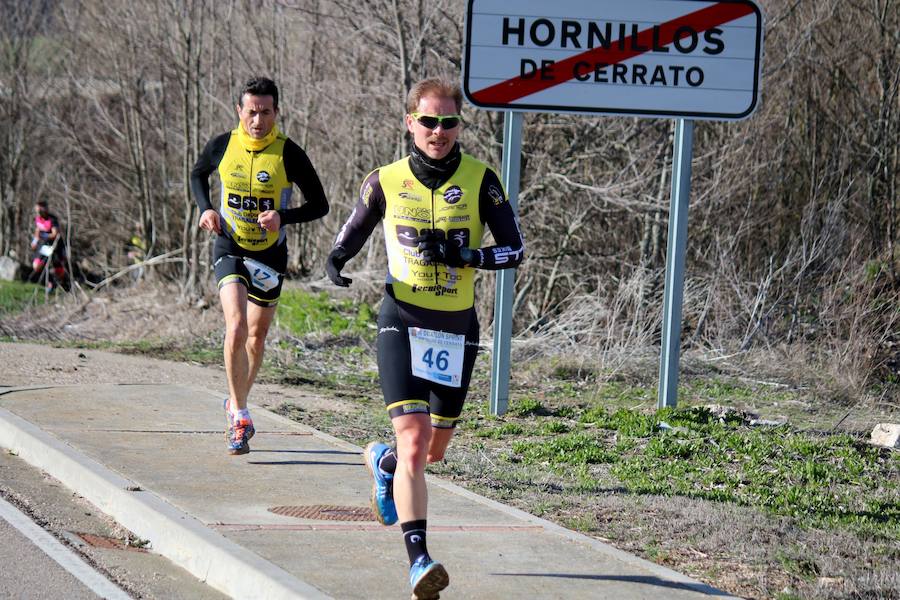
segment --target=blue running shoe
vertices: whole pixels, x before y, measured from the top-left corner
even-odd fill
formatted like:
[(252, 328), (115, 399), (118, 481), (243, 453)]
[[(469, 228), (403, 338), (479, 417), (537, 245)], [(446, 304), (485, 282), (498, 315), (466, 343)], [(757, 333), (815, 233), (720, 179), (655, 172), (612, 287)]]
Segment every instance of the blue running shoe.
[(434, 600), (439, 598), (439, 592), (449, 585), (449, 577), (445, 568), (438, 562), (433, 561), (429, 556), (423, 554), (410, 566), (410, 583), (413, 593), (413, 600)]
[(226, 415), (226, 437), (228, 453), (232, 455), (242, 455), (250, 452), (248, 441), (255, 433), (255, 429), (251, 420), (247, 419), (242, 419), (238, 421), (234, 421), (234, 415), (230, 411), (228, 407), (228, 399), (226, 398), (224, 404)]
[(379, 467), (379, 462), (386, 452), (390, 450), (388, 446), (379, 442), (370, 442), (364, 450), (365, 463), (373, 478), (374, 482), (371, 497), (371, 507), (379, 523), (386, 525), (391, 525), (397, 522), (398, 518), (393, 497), (393, 476), (383, 473)]
[(232, 434), (228, 441), (228, 452), (232, 455), (240, 455), (249, 453), (250, 449), (248, 441), (255, 433), (255, 429), (251, 420), (243, 419), (234, 422), (231, 432)]

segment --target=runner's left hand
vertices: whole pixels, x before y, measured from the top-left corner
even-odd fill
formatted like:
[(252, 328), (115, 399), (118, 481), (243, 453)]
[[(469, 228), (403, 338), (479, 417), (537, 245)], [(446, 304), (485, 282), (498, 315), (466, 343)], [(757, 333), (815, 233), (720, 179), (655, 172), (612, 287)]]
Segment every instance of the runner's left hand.
[(258, 224), (264, 229), (271, 232), (276, 232), (279, 230), (281, 221), (279, 213), (274, 210), (268, 210), (260, 213), (257, 220)]
[(414, 240), (417, 244), (418, 250), (423, 260), (433, 263), (442, 263), (452, 267), (460, 267), (471, 266), (472, 252), (469, 248), (462, 249), (452, 241), (445, 238), (434, 230), (427, 230)]

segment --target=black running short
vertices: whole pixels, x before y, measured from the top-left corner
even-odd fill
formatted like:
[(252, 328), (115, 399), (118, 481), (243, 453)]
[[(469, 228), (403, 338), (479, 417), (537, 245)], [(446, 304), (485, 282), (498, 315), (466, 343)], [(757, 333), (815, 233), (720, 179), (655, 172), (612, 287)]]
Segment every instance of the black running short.
[[(281, 243), (259, 252), (251, 252), (242, 248), (226, 237), (221, 235), (216, 238), (213, 255), (215, 274), (219, 288), (230, 283), (239, 282), (248, 289), (248, 301), (263, 307), (272, 307), (277, 305), (280, 294), (287, 265), (287, 243)], [(245, 259), (259, 263), (270, 270), (262, 269)]]
[[(410, 413), (430, 413), (432, 426), (442, 428), (454, 428), (459, 419), (468, 389), (478, 349), (479, 335), (479, 324), (474, 309), (453, 314), (457, 317), (448, 325), (445, 319), (431, 320), (419, 313), (414, 315), (404, 310), (388, 293), (384, 298), (378, 319), (377, 356), (380, 381), (387, 410), (391, 418)], [(439, 383), (413, 374), (409, 327), (419, 327), (455, 334), (464, 334), (465, 339), (459, 388)], [(438, 353), (428, 358), (436, 365), (442, 359)]]

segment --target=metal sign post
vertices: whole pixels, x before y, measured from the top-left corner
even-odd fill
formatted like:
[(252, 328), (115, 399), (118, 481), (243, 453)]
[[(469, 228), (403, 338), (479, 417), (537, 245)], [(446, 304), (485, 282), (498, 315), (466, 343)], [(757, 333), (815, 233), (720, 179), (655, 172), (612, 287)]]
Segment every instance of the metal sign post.
[(685, 262), (693, 137), (693, 121), (689, 119), (677, 119), (676, 124), (673, 160), (673, 171), (669, 217), (661, 352), (660, 363), (660, 377), (658, 393), (658, 408), (675, 407), (677, 400), (678, 368), (679, 362)]
[[(494, 415), (503, 415), (508, 406), (513, 297), (515, 274), (515, 269), (504, 269), (497, 272), (494, 317), (492, 367), (492, 374), (490, 396), (490, 412)], [(522, 113), (506, 110), (504, 124), (504, 145), (503, 149), (501, 177), (514, 213), (518, 213), (518, 197), (520, 177), (522, 126)]]
[[(763, 14), (754, 0), (553, 0), (468, 0), (462, 80), (462, 89), (468, 102), (481, 109), (505, 111), (503, 179), (514, 207), (518, 192), (521, 133), (521, 111), (678, 118), (669, 229), (660, 373), (659, 406), (676, 405), (687, 223), (694, 119), (713, 120), (739, 120), (751, 117), (758, 104), (763, 36)], [(513, 271), (500, 271), (497, 281), (491, 397), (491, 413), (503, 414), (508, 402)]]

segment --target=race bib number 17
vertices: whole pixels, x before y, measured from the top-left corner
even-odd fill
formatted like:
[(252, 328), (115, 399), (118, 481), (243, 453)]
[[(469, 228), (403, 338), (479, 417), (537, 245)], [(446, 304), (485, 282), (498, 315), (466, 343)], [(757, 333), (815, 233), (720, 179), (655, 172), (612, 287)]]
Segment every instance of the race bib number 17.
[(409, 326), (408, 330), (410, 343), (412, 375), (451, 387), (461, 387), (461, 380), (465, 343), (465, 336)]
[(244, 258), (243, 261), (250, 275), (253, 286), (263, 291), (268, 291), (274, 288), (278, 285), (281, 276), (278, 272), (264, 264), (249, 258)]

